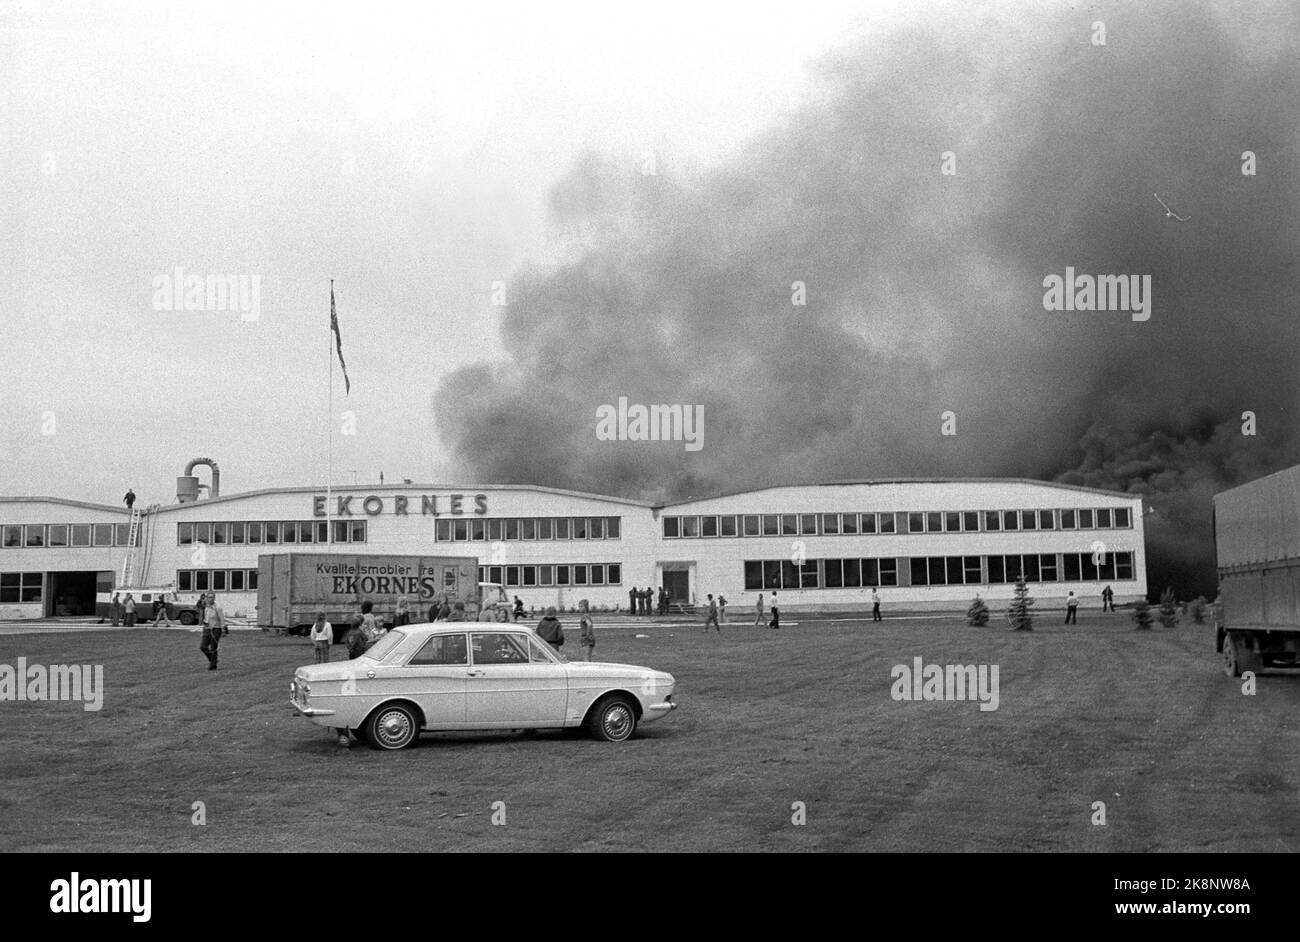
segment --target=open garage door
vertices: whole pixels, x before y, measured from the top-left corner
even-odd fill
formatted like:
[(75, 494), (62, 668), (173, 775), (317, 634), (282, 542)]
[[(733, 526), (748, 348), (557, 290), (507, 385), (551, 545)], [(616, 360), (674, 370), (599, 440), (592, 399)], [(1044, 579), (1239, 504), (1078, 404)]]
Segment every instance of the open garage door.
[(113, 576), (112, 572), (82, 571), (51, 571), (49, 575), (49, 590), (46, 597), (46, 617), (63, 617), (91, 616), (96, 614), (96, 596), (100, 583), (106, 579), (107, 588), (111, 589)]

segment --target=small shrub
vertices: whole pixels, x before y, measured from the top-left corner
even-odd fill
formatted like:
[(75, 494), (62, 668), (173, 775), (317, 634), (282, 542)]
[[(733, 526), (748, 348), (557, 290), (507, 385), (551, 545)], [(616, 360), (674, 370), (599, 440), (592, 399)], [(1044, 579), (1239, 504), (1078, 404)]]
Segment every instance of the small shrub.
[(987, 605), (981, 598), (977, 594), (967, 611), (968, 624), (981, 627), (987, 625), (990, 618), (990, 613)]
[(1150, 630), (1152, 625), (1153, 619), (1150, 610), (1150, 603), (1144, 598), (1143, 598), (1134, 603), (1133, 619), (1135, 620), (1137, 630)]
[(1163, 627), (1168, 628), (1176, 627), (1179, 619), (1177, 604), (1172, 587), (1167, 587), (1162, 594), (1159, 609), (1159, 620)]
[(1008, 611), (1009, 620), (1013, 629), (1017, 631), (1032, 631), (1032, 616), (1030, 610), (1034, 603), (1034, 599), (1029, 596), (1028, 588), (1023, 575), (1017, 577), (1015, 588), (1015, 594)]

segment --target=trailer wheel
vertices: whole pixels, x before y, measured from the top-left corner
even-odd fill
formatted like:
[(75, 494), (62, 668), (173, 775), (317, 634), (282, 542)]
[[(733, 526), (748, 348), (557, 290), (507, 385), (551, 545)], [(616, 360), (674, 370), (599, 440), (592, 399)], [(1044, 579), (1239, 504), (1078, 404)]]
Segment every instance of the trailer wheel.
[(1236, 638), (1231, 631), (1224, 634), (1223, 645), (1224, 667), (1229, 677), (1240, 677), (1242, 672), (1240, 656)]

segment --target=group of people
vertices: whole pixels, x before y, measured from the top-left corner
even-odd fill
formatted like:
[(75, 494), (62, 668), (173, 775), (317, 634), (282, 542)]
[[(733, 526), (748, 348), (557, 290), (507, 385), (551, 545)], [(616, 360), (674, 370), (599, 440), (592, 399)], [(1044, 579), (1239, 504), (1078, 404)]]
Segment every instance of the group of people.
[(665, 615), (669, 614), (670, 596), (664, 587), (659, 588), (657, 594), (653, 588), (638, 589), (634, 587), (629, 590), (629, 614), (641, 616), (647, 616), (652, 614)]
[[(536, 629), (538, 637), (559, 653), (565, 642), (563, 628), (557, 616), (556, 607), (548, 607), (543, 617), (539, 622)], [(578, 602), (579, 624), (579, 647), (584, 661), (591, 661), (595, 645), (594, 623), (591, 617), (588, 600), (584, 599)]]

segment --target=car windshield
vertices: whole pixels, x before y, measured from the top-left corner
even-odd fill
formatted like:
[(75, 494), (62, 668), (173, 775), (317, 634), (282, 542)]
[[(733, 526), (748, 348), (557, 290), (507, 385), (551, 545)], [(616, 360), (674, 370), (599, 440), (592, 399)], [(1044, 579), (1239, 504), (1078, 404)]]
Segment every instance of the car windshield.
[(364, 656), (376, 660), (383, 660), (385, 656), (406, 638), (406, 634), (398, 628), (389, 631), (364, 652)]

